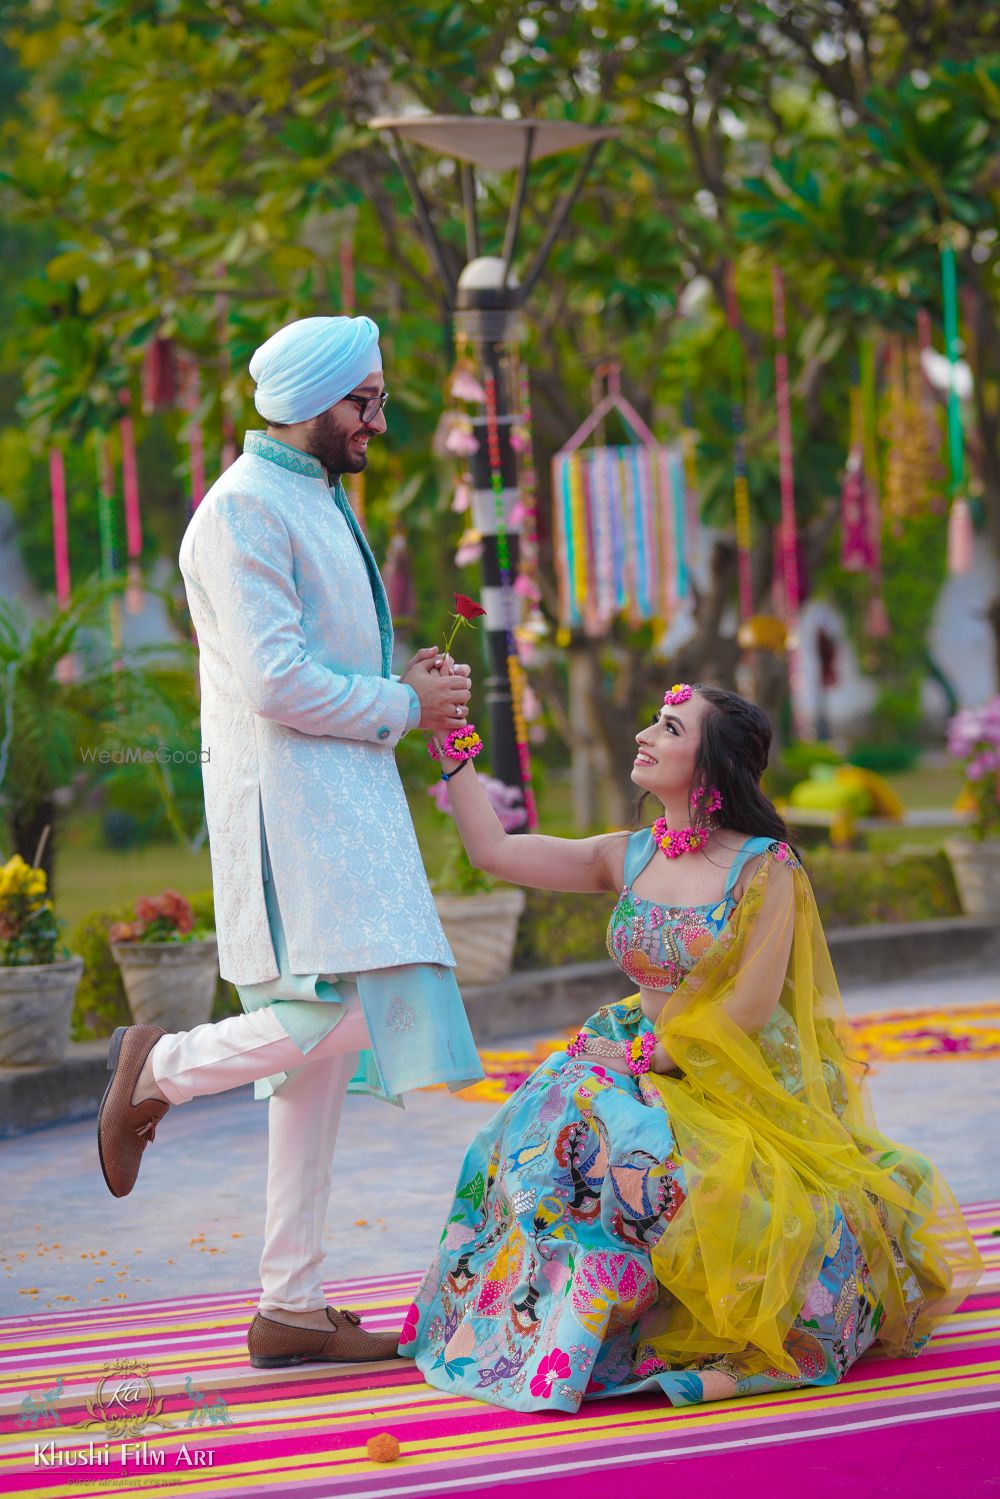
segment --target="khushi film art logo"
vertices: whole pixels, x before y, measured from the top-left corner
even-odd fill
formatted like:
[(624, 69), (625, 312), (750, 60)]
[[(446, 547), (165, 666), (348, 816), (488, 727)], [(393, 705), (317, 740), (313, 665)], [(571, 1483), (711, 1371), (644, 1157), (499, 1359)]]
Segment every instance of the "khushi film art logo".
[(150, 1446), (143, 1436), (158, 1431), (171, 1432), (233, 1425), (222, 1393), (211, 1394), (196, 1388), (190, 1374), (185, 1377), (185, 1394), (191, 1406), (184, 1420), (181, 1411), (164, 1414), (164, 1397), (157, 1396), (146, 1362), (135, 1358), (117, 1358), (106, 1363), (93, 1395), (85, 1397), (87, 1417), (71, 1426), (64, 1426), (56, 1402), (64, 1389), (61, 1375), (53, 1389), (23, 1399), (15, 1425), (22, 1429), (59, 1428), (60, 1432), (104, 1433), (102, 1440), (95, 1437), (83, 1446), (60, 1446), (54, 1438), (34, 1443), (34, 1466), (38, 1467), (88, 1465), (103, 1466), (198, 1467), (214, 1465), (214, 1453), (201, 1448), (189, 1449), (184, 1443), (173, 1453)]

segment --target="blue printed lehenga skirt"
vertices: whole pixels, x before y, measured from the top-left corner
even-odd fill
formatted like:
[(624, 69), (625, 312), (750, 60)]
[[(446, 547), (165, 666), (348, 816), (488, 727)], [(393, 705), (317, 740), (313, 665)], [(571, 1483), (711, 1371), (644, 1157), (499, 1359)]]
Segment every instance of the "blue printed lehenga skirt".
[[(643, 1080), (604, 1070), (598, 1059), (572, 1058), (560, 1050), (541, 1065), (478, 1133), (467, 1151), (441, 1242), (405, 1322), (399, 1346), (433, 1386), (518, 1410), (576, 1411), (582, 1401), (649, 1389), (662, 1391), (675, 1406), (707, 1398), (701, 1376), (708, 1368), (732, 1375), (727, 1392), (741, 1394), (836, 1382), (876, 1338), (884, 1312), (855, 1238), (838, 1208), (820, 1272), (786, 1340), (799, 1377), (776, 1371), (745, 1376), (723, 1356), (683, 1369), (666, 1369), (642, 1342), (669, 1290), (659, 1285), (651, 1269), (650, 1250), (685, 1201), (684, 1173), (660, 1095)], [(630, 1040), (651, 1027), (636, 998), (604, 1007), (586, 1025), (614, 1041)], [(911, 1274), (910, 1292), (919, 1301), (920, 1291)]]

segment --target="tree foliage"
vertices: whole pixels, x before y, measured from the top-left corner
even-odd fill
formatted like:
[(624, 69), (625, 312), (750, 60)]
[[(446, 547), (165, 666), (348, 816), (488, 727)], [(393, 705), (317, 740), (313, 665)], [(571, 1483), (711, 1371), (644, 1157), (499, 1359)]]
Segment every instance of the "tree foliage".
[[(391, 441), (373, 448), (369, 500), (376, 546), (404, 509), (432, 631), (455, 537), (446, 478), (428, 453), (452, 351), (440, 287), (416, 231), (407, 188), (371, 117), (420, 107), (438, 113), (527, 115), (617, 126), (619, 139), (604, 147), (525, 317), (540, 476), (587, 406), (592, 367), (610, 354), (622, 361), (628, 396), (666, 434), (676, 433), (685, 392), (693, 398), (705, 516), (725, 533), (731, 525), (731, 378), (736, 344), (743, 367), (758, 599), (765, 601), (778, 496), (770, 298), (771, 265), (783, 267), (789, 295), (798, 504), (806, 551), (814, 562), (828, 543), (847, 438), (847, 390), (859, 340), (878, 329), (912, 331), (918, 307), (940, 314), (938, 247), (943, 232), (958, 240), (976, 387), (974, 422), (985, 524), (1000, 557), (1000, 300), (996, 129), (1000, 119), (1000, 13), (973, 0), (948, 4), (681, 0), (405, 0), (392, 6), (333, 0), (319, 7), (296, 0), (39, 0), (5, 6), (23, 104), (5, 126), (10, 155), (2, 190), (22, 233), (44, 248), (43, 264), (18, 278), (23, 315), (3, 332), (5, 367), (23, 370), (23, 421), (39, 443), (57, 432), (73, 440), (114, 423), (119, 387), (134, 382), (144, 346), (156, 330), (193, 351), (207, 374), (202, 417), (217, 435), (221, 400), (240, 424), (253, 424), (244, 367), (256, 342), (286, 319), (342, 306), (340, 247), (352, 244), (357, 303), (382, 324), (392, 400)], [(612, 756), (662, 671), (645, 638), (622, 633), (597, 649), (596, 693), (613, 696), (620, 713), (594, 715)], [(734, 591), (733, 547), (722, 537), (701, 592), (687, 667), (731, 675), (738, 654), (724, 624)], [(466, 256), (454, 162), (419, 153), (418, 168), (454, 272)], [(530, 259), (578, 163), (558, 155), (534, 167), (520, 257)], [(485, 247), (498, 247), (512, 182), (484, 177), (479, 206)], [(742, 313), (734, 333), (726, 328), (726, 276), (732, 266)], [(558, 721), (557, 675), (547, 682)], [(220, 344), (220, 296), (228, 305)]]

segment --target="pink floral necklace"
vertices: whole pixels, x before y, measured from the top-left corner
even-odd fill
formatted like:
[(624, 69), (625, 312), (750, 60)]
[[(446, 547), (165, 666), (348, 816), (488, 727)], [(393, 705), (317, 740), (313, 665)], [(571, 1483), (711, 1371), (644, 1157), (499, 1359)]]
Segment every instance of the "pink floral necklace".
[[(698, 829), (690, 826), (681, 829), (669, 828), (664, 815), (654, 821), (651, 832), (655, 843), (667, 859), (675, 859), (689, 852), (697, 851), (704, 847), (716, 825), (711, 819)], [(692, 805), (697, 806), (704, 800), (701, 810), (709, 817), (721, 808), (722, 798), (717, 788), (710, 787), (706, 798), (705, 787), (699, 787), (692, 794)]]

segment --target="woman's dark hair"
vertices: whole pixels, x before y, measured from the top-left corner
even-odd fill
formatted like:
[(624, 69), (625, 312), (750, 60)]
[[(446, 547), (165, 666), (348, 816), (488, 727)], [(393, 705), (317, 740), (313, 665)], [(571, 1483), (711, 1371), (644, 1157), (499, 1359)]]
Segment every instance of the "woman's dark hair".
[[(719, 825), (777, 841), (789, 842), (789, 835), (785, 822), (761, 789), (760, 781), (768, 762), (772, 733), (768, 718), (759, 707), (734, 692), (698, 682), (691, 686), (711, 707), (704, 717), (694, 771), (695, 785), (704, 787), (706, 798), (709, 788), (716, 787), (722, 796), (721, 811), (714, 815)], [(704, 824), (709, 817), (700, 805), (692, 808), (692, 825)]]
[[(692, 684), (694, 689), (712, 708), (703, 718), (701, 737), (695, 764), (696, 785), (717, 787), (722, 797), (722, 809), (716, 816), (721, 824), (754, 836), (766, 836), (778, 841), (788, 842), (788, 830), (783, 819), (761, 789), (760, 782), (768, 763), (772, 732), (768, 718), (759, 707), (734, 692), (704, 684)], [(702, 815), (699, 808), (694, 808), (696, 822)]]

